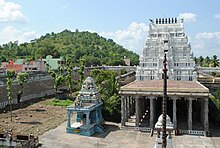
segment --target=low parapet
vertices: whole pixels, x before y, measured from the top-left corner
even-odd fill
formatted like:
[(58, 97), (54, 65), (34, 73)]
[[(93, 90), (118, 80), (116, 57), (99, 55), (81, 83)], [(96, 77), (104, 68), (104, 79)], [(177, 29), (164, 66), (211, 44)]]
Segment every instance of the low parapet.
[[(158, 24), (177, 24), (178, 23), (178, 19), (176, 17), (174, 18), (156, 18), (155, 23)], [(182, 24), (183, 20), (183, 19), (180, 19)], [(155, 22), (154, 21), (150, 19), (151, 22)]]

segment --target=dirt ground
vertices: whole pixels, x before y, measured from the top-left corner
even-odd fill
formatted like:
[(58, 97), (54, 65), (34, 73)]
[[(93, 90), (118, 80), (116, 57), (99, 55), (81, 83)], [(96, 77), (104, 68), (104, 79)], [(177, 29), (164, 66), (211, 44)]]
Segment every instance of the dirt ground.
[(5, 129), (13, 129), (13, 135), (19, 134), (26, 135), (33, 134), (36, 136), (41, 135), (47, 131), (54, 128), (58, 126), (62, 123), (67, 120), (66, 107), (57, 106), (47, 105), (47, 102), (51, 101), (53, 99), (46, 99), (28, 106), (25, 108), (14, 110), (13, 111), (13, 115), (12, 119), (13, 121), (11, 123), (10, 112), (4, 113), (0, 113), (0, 134), (1, 132), (2, 134)]

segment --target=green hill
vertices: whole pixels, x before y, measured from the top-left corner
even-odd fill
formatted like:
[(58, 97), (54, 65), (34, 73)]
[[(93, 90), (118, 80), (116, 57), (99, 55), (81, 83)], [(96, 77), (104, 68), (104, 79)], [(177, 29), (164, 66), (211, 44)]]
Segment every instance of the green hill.
[(10, 42), (10, 43), (0, 46), (0, 61), (7, 61), (10, 59), (14, 59), (23, 58), (27, 60), (35, 60), (40, 58), (44, 58), (48, 55), (52, 55), (54, 57), (61, 57), (59, 56), (67, 57), (71, 57), (74, 63), (78, 64), (80, 59), (83, 58), (86, 60), (86, 66), (95, 65), (124, 65), (123, 58), (125, 57), (131, 59), (131, 64), (136, 66), (139, 62), (139, 56), (135, 53), (126, 49), (121, 46), (117, 44), (111, 39), (107, 39), (98, 35), (97, 33), (91, 33), (87, 31), (83, 32), (79, 32), (77, 29), (74, 33), (68, 30), (65, 30), (59, 33), (48, 33), (35, 40), (31, 40), (30, 43), (23, 43), (19, 45), (15, 41), (14, 43)]

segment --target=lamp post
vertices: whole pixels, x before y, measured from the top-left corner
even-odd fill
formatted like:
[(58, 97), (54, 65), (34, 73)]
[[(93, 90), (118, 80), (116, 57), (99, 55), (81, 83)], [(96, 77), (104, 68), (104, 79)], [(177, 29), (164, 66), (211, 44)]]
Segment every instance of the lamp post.
[[(164, 59), (163, 64), (164, 68), (163, 66), (164, 79), (163, 94), (162, 110), (163, 117), (162, 128), (162, 148), (166, 148), (167, 143), (166, 136), (166, 122), (167, 106), (167, 70), (168, 72), (167, 65), (167, 57), (168, 49), (165, 49), (164, 52)], [(169, 42), (168, 41), (164, 41), (165, 44)]]

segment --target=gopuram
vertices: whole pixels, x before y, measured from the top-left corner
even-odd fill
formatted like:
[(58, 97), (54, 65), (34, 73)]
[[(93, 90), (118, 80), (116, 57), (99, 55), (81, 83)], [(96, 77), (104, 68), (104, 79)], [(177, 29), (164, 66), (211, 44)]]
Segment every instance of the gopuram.
[[(101, 100), (94, 81), (91, 77), (87, 77), (83, 84), (81, 89), (78, 95), (74, 105), (70, 106), (67, 107), (67, 125), (66, 129), (67, 133), (79, 134), (81, 135), (90, 136), (97, 132), (98, 133), (102, 133), (104, 128), (100, 125), (104, 122), (104, 120), (102, 116), (102, 111), (103, 103)], [(74, 119), (75, 116), (75, 121)]]
[(168, 97), (167, 106), (167, 114), (171, 119), (175, 129), (196, 130), (204, 131), (205, 132), (209, 130), (208, 107), (209, 97), (210, 95), (209, 90), (197, 81), (197, 74), (195, 71), (195, 64), (193, 60), (193, 55), (191, 52), (191, 46), (188, 42), (188, 38), (184, 31), (183, 19), (171, 18), (159, 18), (154, 21), (150, 19), (149, 29), (146, 44), (140, 57), (140, 62), (136, 72), (136, 80), (120, 88), (121, 102), (121, 113), (122, 111), (121, 122), (121, 126), (130, 126), (129, 122), (132, 116), (135, 123), (134, 127), (147, 127), (153, 129), (156, 122), (162, 111), (161, 111), (163, 92), (163, 63), (165, 51), (168, 51), (167, 56), (167, 70), (168, 68), (167, 77), (167, 93)]

